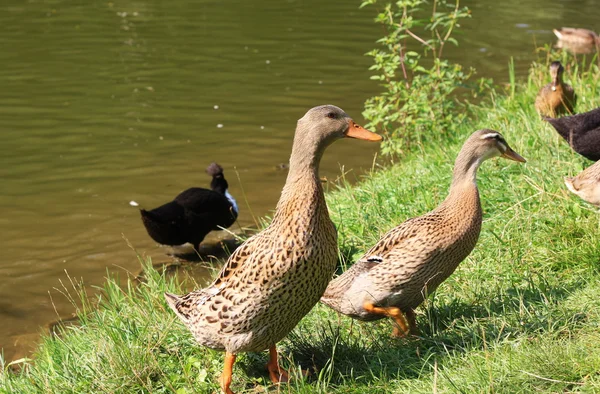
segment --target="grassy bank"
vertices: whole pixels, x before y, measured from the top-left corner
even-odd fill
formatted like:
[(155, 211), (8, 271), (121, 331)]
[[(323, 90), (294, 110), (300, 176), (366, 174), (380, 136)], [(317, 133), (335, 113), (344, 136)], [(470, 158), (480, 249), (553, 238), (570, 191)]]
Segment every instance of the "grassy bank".
[[(479, 184), (485, 216), (481, 237), (475, 250), (456, 272), (417, 313), (422, 337), (399, 340), (390, 338), (391, 322), (357, 323), (318, 305), (280, 346), (284, 366), (291, 368), (298, 364), (316, 371), (308, 378), (297, 377), (280, 391), (305, 393), (330, 392), (348, 393), (435, 392), (600, 392), (600, 265), (599, 216), (595, 209), (567, 192), (562, 177), (577, 173), (590, 163), (571, 151), (563, 140), (534, 113), (533, 102), (540, 85), (548, 80), (544, 67), (535, 67), (528, 81), (517, 86), (513, 95), (495, 94), (487, 105), (470, 109), (469, 122), (462, 123), (454, 137), (431, 140), (390, 168), (379, 169), (354, 187), (342, 186), (328, 194), (329, 207), (339, 231), (343, 259), (350, 262), (388, 230), (407, 218), (425, 213), (443, 200), (449, 185), (453, 162), (465, 138), (478, 128), (492, 128), (501, 132), (512, 147), (529, 160), (524, 166), (501, 159), (487, 161), (479, 171)], [(31, 361), (25, 361), (21, 373), (10, 373), (6, 364), (0, 377), (0, 393), (205, 393), (218, 391), (217, 379), (222, 369), (222, 354), (197, 346), (189, 332), (168, 309), (162, 295), (164, 291), (181, 292), (181, 285), (148, 267), (144, 283), (133, 280), (123, 289), (109, 279), (98, 301), (82, 297), (81, 326), (65, 327), (63, 336), (45, 338)], [(238, 392), (258, 392), (269, 387), (265, 370), (266, 354), (244, 354), (237, 360), (232, 388)], [(567, 70), (567, 78), (579, 95), (577, 110), (582, 112), (598, 106), (600, 74), (595, 66), (590, 73)], [(78, 285), (69, 292), (76, 298)]]

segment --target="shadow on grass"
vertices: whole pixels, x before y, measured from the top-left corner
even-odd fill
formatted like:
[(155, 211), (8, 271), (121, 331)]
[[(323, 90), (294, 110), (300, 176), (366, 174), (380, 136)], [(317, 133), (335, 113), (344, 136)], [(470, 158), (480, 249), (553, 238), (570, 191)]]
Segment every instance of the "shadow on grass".
[[(484, 350), (490, 343), (517, 336), (545, 333), (559, 333), (563, 330), (585, 325), (586, 314), (562, 308), (561, 302), (576, 290), (586, 285), (583, 279), (564, 286), (551, 286), (545, 282), (534, 284), (525, 289), (514, 287), (504, 290), (503, 294), (481, 304), (472, 305), (458, 300), (436, 307), (430, 300), (418, 318), (421, 336), (402, 339), (390, 338), (392, 325), (388, 318), (376, 323), (356, 323), (343, 316), (340, 325), (330, 322), (323, 325), (316, 324), (309, 328), (305, 325), (290, 334), (287, 348), (282, 353), (287, 352), (295, 364), (312, 371), (315, 377), (332, 359), (334, 367), (331, 385), (340, 384), (349, 379), (356, 379), (356, 384), (368, 386), (386, 376), (401, 379), (416, 379), (434, 371), (434, 359), (440, 367), (447, 357), (459, 353)], [(261, 364), (252, 365), (248, 368), (249, 376), (252, 370), (264, 372), (265, 358)], [(361, 325), (362, 330), (354, 329), (357, 325)]]

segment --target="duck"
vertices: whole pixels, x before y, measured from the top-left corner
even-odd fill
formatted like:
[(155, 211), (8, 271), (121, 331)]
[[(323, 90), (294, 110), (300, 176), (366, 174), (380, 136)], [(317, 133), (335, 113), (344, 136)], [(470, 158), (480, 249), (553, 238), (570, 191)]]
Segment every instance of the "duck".
[(600, 161), (590, 166), (575, 177), (565, 177), (565, 183), (569, 191), (577, 195), (582, 199), (600, 208)]
[(598, 161), (600, 158), (600, 107), (590, 111), (570, 116), (566, 116), (559, 118), (544, 117), (543, 119), (552, 125), (559, 135), (566, 140), (574, 151), (592, 161)]
[(389, 231), (355, 263), (346, 271), (331, 281), (321, 299), (322, 303), (340, 313), (361, 321), (372, 321), (390, 317), (395, 323), (392, 336), (399, 337), (418, 333), (414, 310), (451, 275), (457, 267), (473, 250), (478, 240), (482, 223), (482, 211), (476, 179), (476, 173), (483, 161), (497, 156), (523, 163), (525, 159), (513, 150), (498, 131), (483, 129), (475, 132), (466, 140), (455, 162), (452, 181), (448, 196), (437, 208), (421, 216), (409, 219)]
[(326, 148), (340, 138), (352, 138), (370, 141), (380, 141), (382, 137), (356, 124), (342, 109), (332, 105), (322, 105), (311, 109), (297, 122), (290, 160), (289, 171), (271, 223), (264, 230), (248, 239), (234, 251), (210, 286), (181, 296), (166, 293), (165, 297), (168, 305), (188, 328), (200, 345), (225, 352), (225, 363), (219, 382), (222, 393), (231, 394), (232, 370), (238, 353), (269, 350), (269, 360), (267, 367), (271, 381), (275, 384), (288, 380), (288, 373), (279, 366), (276, 344), (289, 333), (320, 299), (336, 269), (338, 252), (336, 228), (330, 218), (318, 172), (321, 158)]
[(142, 221), (150, 237), (159, 244), (170, 245), (181, 245), (187, 242), (191, 243), (196, 251), (200, 250), (199, 246), (209, 232), (229, 227), (236, 221), (238, 214), (238, 206), (236, 200), (228, 191), (228, 183), (224, 176), (223, 168), (218, 164), (213, 162), (207, 167), (206, 172), (213, 177), (209, 189), (196, 187), (190, 188), (182, 192), (171, 201), (152, 210), (140, 210)]
[(553, 29), (554, 34), (558, 37), (558, 42), (557, 47), (567, 49), (572, 52), (577, 54), (580, 53), (584, 54), (596, 51), (600, 48), (600, 36), (594, 31), (582, 28), (577, 28), (563, 27), (559, 29)]
[(543, 116), (549, 117), (553, 117), (566, 112), (572, 115), (575, 101), (575, 96), (573, 88), (562, 81), (562, 77), (564, 70), (562, 65), (558, 60), (551, 63), (549, 68), (552, 81), (541, 88), (536, 98), (535, 107), (538, 113)]

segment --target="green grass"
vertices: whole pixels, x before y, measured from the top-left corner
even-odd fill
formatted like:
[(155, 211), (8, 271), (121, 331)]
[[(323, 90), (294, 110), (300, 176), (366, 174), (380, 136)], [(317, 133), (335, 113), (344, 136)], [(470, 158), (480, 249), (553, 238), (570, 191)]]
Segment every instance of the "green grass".
[[(388, 230), (408, 218), (425, 213), (444, 200), (450, 181), (453, 162), (465, 138), (480, 127), (499, 130), (515, 150), (529, 160), (525, 165), (498, 158), (484, 162), (479, 172), (479, 185), (484, 211), (482, 234), (474, 251), (428, 301), (418, 309), (419, 338), (392, 340), (390, 320), (361, 324), (318, 305), (280, 345), (283, 366), (290, 368), (297, 378), (279, 389), (284, 392), (313, 393), (465, 393), (600, 392), (600, 243), (598, 238), (600, 217), (594, 208), (567, 192), (562, 177), (575, 174), (591, 163), (571, 151), (565, 142), (534, 113), (533, 102), (538, 88), (547, 81), (545, 66), (535, 66), (528, 81), (511, 87), (509, 94), (494, 94), (489, 104), (471, 109), (470, 122), (460, 126), (460, 133), (448, 141), (433, 138), (418, 151), (401, 159), (395, 165), (375, 171), (354, 186), (343, 185), (328, 194), (329, 207), (340, 234), (342, 265), (349, 264)], [(139, 284), (132, 278), (123, 289), (117, 280), (108, 280), (98, 300), (89, 300), (75, 283), (71, 292), (78, 299), (81, 325), (65, 327), (61, 337), (45, 337), (31, 361), (21, 361), (22, 371), (13, 374), (5, 364), (0, 375), (0, 393), (206, 393), (218, 391), (217, 379), (222, 369), (222, 354), (200, 347), (164, 303), (163, 291), (180, 292), (182, 286), (145, 264), (146, 280)], [(268, 357), (264, 354), (241, 354), (235, 367), (233, 388), (237, 393), (266, 391), (270, 387), (264, 367)], [(578, 112), (598, 107), (600, 76), (597, 67), (583, 71), (573, 66), (565, 74), (579, 95)], [(307, 378), (302, 378), (296, 364), (314, 372)]]

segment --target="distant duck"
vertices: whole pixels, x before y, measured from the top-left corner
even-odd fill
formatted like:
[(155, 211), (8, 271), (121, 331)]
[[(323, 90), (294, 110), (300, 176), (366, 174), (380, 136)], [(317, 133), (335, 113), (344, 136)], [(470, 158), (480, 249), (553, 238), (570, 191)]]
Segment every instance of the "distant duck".
[(231, 226), (235, 221), (238, 215), (238, 207), (235, 200), (228, 191), (228, 184), (223, 174), (223, 168), (216, 163), (211, 163), (206, 170), (208, 174), (212, 176), (211, 190), (202, 188), (189, 188), (181, 193), (172, 201), (150, 211), (140, 210), (143, 222), (150, 237), (158, 243), (166, 245), (180, 245), (187, 242), (191, 243), (197, 252), (199, 245), (210, 231), (217, 230)]
[(574, 151), (591, 160), (596, 161), (600, 160), (600, 107), (593, 110), (575, 115), (558, 118), (557, 119), (546, 117), (543, 119), (550, 123), (563, 138), (567, 141)]
[(565, 183), (568, 189), (573, 193), (577, 195), (584, 200), (596, 206), (600, 207), (600, 160), (586, 169), (575, 177), (565, 177)]
[(554, 34), (558, 37), (558, 47), (563, 47), (575, 53), (590, 53), (596, 51), (600, 46), (600, 36), (593, 31), (587, 29), (564, 27), (560, 29), (553, 29)]
[(555, 117), (560, 114), (565, 113), (572, 114), (575, 101), (575, 96), (573, 88), (562, 81), (562, 76), (564, 69), (560, 62), (555, 61), (551, 63), (549, 68), (552, 81), (540, 89), (535, 102), (535, 108), (540, 115), (550, 117)]
[(393, 336), (403, 336), (409, 333), (416, 333), (415, 309), (443, 282), (452, 274), (457, 267), (473, 250), (478, 240), (482, 222), (482, 210), (475, 176), (481, 163), (487, 159), (498, 156), (521, 162), (526, 161), (512, 149), (498, 132), (484, 129), (474, 132), (464, 144), (455, 162), (452, 182), (448, 196), (436, 209), (422, 216), (409, 219), (389, 231), (351, 267), (331, 282), (320, 301), (335, 310), (358, 320), (369, 321), (390, 317), (397, 323)]

